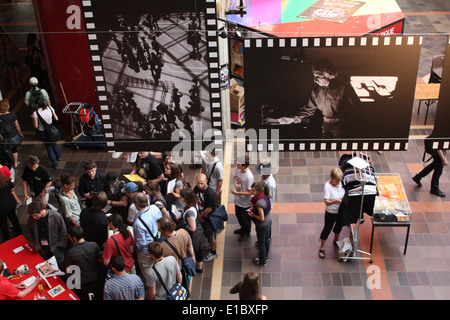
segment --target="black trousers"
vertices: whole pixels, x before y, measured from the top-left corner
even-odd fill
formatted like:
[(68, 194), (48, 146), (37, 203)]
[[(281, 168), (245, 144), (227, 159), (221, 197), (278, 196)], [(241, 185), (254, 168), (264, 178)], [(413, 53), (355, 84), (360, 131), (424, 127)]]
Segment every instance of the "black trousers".
[(332, 230), (335, 234), (339, 234), (341, 231), (343, 226), (342, 213), (340, 209), (337, 214), (333, 214), (328, 212), (325, 212), (325, 221), (323, 229), (321, 233), (320, 238), (322, 240), (326, 240), (331, 232)]
[(432, 176), (431, 183), (431, 190), (439, 190), (439, 180), (442, 174), (443, 170), (443, 162), (441, 158), (437, 152), (435, 152), (433, 156), (432, 155), (433, 161), (428, 165), (420, 172), (416, 175), (420, 178), (423, 178), (433, 171), (434, 171)]

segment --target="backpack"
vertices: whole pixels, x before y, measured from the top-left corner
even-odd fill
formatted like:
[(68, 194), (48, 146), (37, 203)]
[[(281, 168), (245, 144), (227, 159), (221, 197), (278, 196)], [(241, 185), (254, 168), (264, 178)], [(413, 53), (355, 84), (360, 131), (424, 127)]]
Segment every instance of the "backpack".
[(39, 99), (45, 100), (44, 97), (43, 92), (42, 94), (41, 89), (36, 88), (32, 88), (34, 89), (30, 90), (30, 100), (29, 98), (30, 106), (34, 109), (32, 110), (36, 110), (37, 106), (37, 101), (38, 103)]
[(8, 135), (12, 133), (12, 126), (8, 123), (7, 123), (5, 119), (0, 118), (0, 134), (2, 137), (3, 138), (7, 137)]

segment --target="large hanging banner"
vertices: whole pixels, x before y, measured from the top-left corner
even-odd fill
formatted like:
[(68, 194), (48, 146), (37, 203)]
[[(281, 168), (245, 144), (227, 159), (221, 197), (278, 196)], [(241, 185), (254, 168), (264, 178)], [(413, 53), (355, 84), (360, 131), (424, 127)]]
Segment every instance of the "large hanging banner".
[(434, 149), (438, 149), (445, 150), (450, 149), (450, 125), (449, 127), (450, 119), (450, 69), (450, 35), (447, 39), (447, 43), (441, 82), (440, 86), (439, 97), (437, 104), (436, 110), (436, 114), (434, 126), (432, 134), (433, 146)]
[(154, 0), (138, 1), (108, 0), (97, 0), (93, 1), (82, 1), (93, 69), (107, 146), (110, 151), (129, 151), (148, 150), (163, 151), (170, 150), (181, 141), (193, 142), (201, 138), (202, 134), (209, 129), (221, 129), (220, 83), (219, 74), (220, 69), (218, 57), (216, 7), (215, 0), (172, 0), (158, 1)]
[[(406, 150), (408, 139), (422, 38), (418, 36), (395, 36), (389, 37), (280, 38), (272, 39), (244, 39), (244, 49), (246, 112), (246, 129), (265, 129), (269, 132), (277, 132), (279, 143), (279, 150)], [(250, 141), (248, 149), (260, 148)]]

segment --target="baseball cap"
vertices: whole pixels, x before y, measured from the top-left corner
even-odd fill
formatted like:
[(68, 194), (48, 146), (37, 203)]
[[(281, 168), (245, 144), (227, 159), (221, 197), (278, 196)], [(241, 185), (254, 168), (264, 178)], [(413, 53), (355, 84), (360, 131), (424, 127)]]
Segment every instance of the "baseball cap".
[(33, 86), (37, 85), (38, 83), (38, 79), (35, 77), (31, 77), (29, 80), (29, 84)]
[(271, 165), (270, 163), (262, 163), (256, 166), (256, 171), (261, 174), (264, 175), (270, 175), (272, 170)]
[(129, 192), (136, 192), (138, 190), (138, 186), (133, 182), (128, 182), (130, 183), (127, 183), (125, 187), (121, 190), (122, 193)]

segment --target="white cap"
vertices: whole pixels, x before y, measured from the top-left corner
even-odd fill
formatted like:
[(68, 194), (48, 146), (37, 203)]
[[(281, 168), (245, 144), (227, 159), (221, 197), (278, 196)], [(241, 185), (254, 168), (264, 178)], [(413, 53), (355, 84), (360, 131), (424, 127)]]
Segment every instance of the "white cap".
[(29, 84), (33, 86), (37, 85), (38, 83), (38, 79), (35, 77), (31, 77), (29, 80)]

